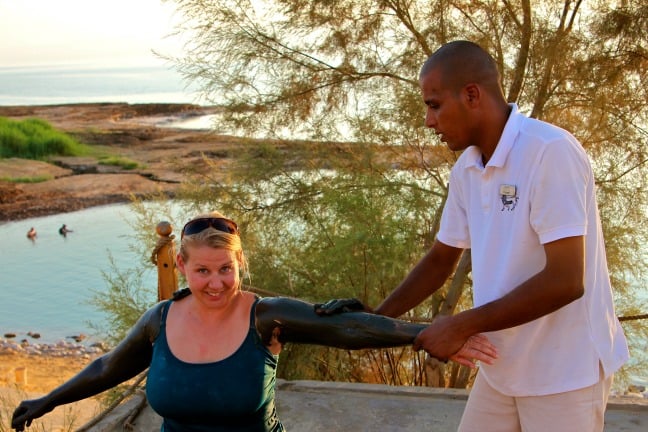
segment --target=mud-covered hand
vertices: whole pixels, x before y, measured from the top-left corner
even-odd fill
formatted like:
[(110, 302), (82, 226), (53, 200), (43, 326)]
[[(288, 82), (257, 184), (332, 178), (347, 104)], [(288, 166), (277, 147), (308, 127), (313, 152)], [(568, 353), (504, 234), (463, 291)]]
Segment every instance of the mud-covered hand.
[(17, 431), (24, 431), (25, 427), (29, 427), (34, 419), (38, 418), (51, 411), (54, 407), (49, 407), (47, 403), (46, 396), (42, 398), (22, 401), (14, 411), (12, 418), (11, 427)]
[(314, 309), (316, 314), (322, 316), (328, 316), (342, 313), (353, 312), (366, 312), (373, 313), (372, 309), (364, 305), (360, 300), (353, 298), (349, 298), (345, 299), (333, 299), (321, 304), (314, 304)]

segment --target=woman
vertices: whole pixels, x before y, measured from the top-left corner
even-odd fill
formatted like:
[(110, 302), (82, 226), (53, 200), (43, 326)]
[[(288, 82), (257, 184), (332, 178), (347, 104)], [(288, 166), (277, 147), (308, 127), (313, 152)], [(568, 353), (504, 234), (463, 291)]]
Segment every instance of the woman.
[[(21, 430), (32, 421), (58, 406), (95, 395), (129, 379), (148, 368), (146, 391), (149, 404), (163, 418), (162, 431), (285, 431), (276, 414), (274, 402), (276, 369), (279, 353), (286, 342), (307, 343), (353, 349), (409, 345), (424, 326), (361, 312), (354, 312), (326, 317), (316, 315), (312, 304), (289, 298), (258, 298), (255, 294), (241, 290), (241, 275), (247, 267), (236, 223), (215, 212), (194, 218), (183, 227), (179, 251), (176, 258), (177, 268), (186, 278), (188, 289), (177, 292), (171, 300), (160, 302), (144, 313), (125, 338), (110, 352), (95, 360), (74, 377), (42, 398), (22, 402), (13, 413), (12, 428)], [(483, 336), (469, 342), (454, 358), (472, 366), (471, 358), (489, 362), (495, 358), (495, 350)]]

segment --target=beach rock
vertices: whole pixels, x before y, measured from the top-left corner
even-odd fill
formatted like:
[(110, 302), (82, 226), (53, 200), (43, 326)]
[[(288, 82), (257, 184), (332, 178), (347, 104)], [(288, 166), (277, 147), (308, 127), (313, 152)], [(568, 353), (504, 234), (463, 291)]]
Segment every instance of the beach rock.
[(78, 334), (80, 335), (75, 335), (69, 336), (66, 338), (72, 339), (78, 343), (81, 342), (87, 338), (88, 337), (84, 334)]
[(98, 351), (104, 352), (104, 353), (109, 351), (109, 349), (108, 345), (104, 342), (99, 341), (101, 342), (96, 342), (90, 345), (90, 347), (95, 349)]
[(44, 353), (38, 347), (29, 345), (31, 346), (25, 347), (25, 353), (29, 354), (30, 355), (41, 355)]
[(108, 351), (107, 345), (103, 342), (94, 343), (95, 346), (86, 346), (82, 344), (63, 340), (50, 344), (31, 344), (25, 339), (19, 342), (14, 340), (4, 339), (0, 338), (0, 355), (5, 354), (19, 353), (23, 354), (32, 355), (56, 357), (75, 357), (87, 359), (95, 357), (99, 354)]
[(2, 343), (2, 352), (13, 353), (19, 353), (24, 352), (24, 348), (19, 344), (13, 341), (7, 341)]

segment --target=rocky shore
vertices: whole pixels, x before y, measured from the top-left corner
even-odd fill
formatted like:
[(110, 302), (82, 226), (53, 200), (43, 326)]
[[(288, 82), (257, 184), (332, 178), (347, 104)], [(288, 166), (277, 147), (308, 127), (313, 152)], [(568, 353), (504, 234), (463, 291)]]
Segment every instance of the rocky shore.
[[(64, 213), (94, 206), (128, 201), (134, 196), (142, 197), (151, 194), (165, 194), (171, 198), (189, 176), (199, 174), (208, 168), (203, 155), (207, 155), (223, 166), (230, 163), (240, 140), (208, 131), (165, 127), (171, 119), (180, 120), (212, 115), (218, 110), (214, 108), (182, 104), (151, 104), (99, 103), (41, 106), (0, 106), (0, 116), (18, 120), (35, 117), (45, 120), (57, 128), (71, 135), (81, 142), (101, 149), (111, 155), (137, 162), (137, 168), (128, 170), (117, 166), (103, 165), (94, 157), (57, 157), (48, 162), (18, 159), (0, 159), (0, 222)], [(29, 179), (47, 179), (30, 183)]]
[(12, 339), (0, 338), (0, 354), (17, 354), (43, 356), (58, 357), (78, 357), (88, 359), (104, 353), (108, 351), (107, 345), (102, 342), (94, 342), (88, 345), (81, 342), (62, 340), (55, 343), (31, 343), (25, 339), (18, 341)]

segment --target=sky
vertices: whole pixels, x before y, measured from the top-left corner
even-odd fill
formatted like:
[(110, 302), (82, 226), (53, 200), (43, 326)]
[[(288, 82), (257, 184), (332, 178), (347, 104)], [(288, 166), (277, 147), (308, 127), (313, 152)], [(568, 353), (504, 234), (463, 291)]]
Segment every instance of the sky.
[(180, 20), (181, 16), (175, 12), (175, 3), (171, 1), (150, 0), (0, 0), (0, 67), (51, 64), (97, 64), (132, 65), (158, 64), (162, 62), (151, 50), (173, 55), (181, 52), (182, 45), (179, 38), (170, 36), (174, 28), (174, 23)]

